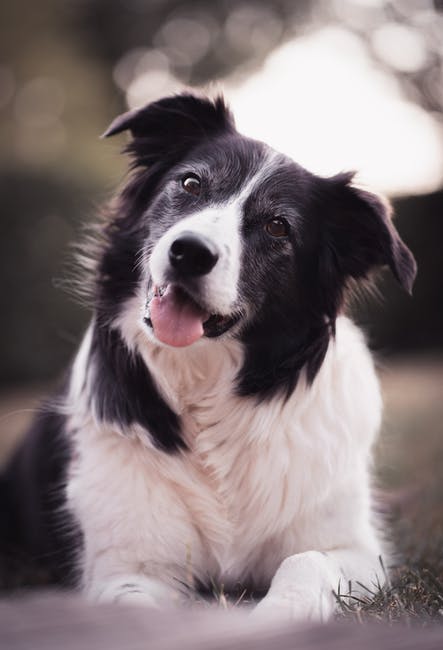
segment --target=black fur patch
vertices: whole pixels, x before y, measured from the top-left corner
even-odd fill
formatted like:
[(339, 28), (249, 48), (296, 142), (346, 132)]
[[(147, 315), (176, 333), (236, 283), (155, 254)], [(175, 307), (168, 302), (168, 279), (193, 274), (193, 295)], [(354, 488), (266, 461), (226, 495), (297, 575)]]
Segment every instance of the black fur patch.
[[(241, 290), (250, 304), (255, 305), (255, 317), (242, 333), (241, 338), (245, 345), (245, 361), (238, 378), (238, 392), (242, 395), (255, 395), (261, 398), (270, 398), (279, 393), (289, 396), (296, 387), (301, 371), (305, 369), (309, 383), (313, 380), (321, 366), (331, 337), (334, 332), (334, 323), (340, 304), (339, 296), (331, 297), (333, 290), (324, 294), (319, 289), (320, 228), (311, 200), (316, 188), (316, 177), (286, 158), (280, 158), (258, 188), (250, 195), (244, 207), (244, 253), (242, 267)], [(263, 224), (274, 216), (284, 218), (289, 225), (289, 233), (286, 238), (274, 240), (264, 231)]]
[(76, 559), (82, 545), (82, 537), (79, 529), (71, 514), (65, 509), (66, 501), (65, 490), (66, 474), (70, 458), (70, 445), (65, 429), (65, 417), (53, 411), (51, 405), (46, 405), (37, 416), (23, 443), (13, 457), (1, 478), (3, 508), (0, 517), (2, 525), (1, 545), (3, 553), (16, 568), (18, 575), (13, 578), (16, 584), (20, 578), (27, 583), (52, 582), (72, 586), (77, 582)]
[(140, 356), (129, 351), (117, 330), (97, 324), (94, 331), (90, 357), (90, 362), (94, 371), (94, 392), (91, 396), (99, 418), (104, 421), (119, 424), (123, 429), (132, 424), (140, 424), (151, 436), (154, 444), (166, 451), (172, 451), (186, 447), (180, 435), (180, 423), (178, 417), (161, 397), (148, 369)]
[[(130, 146), (130, 151), (136, 151), (139, 161), (150, 164), (164, 158), (176, 160), (182, 157), (183, 151), (189, 151), (190, 145), (207, 138), (223, 132), (234, 131), (234, 119), (221, 96), (212, 101), (208, 98), (200, 97), (187, 93), (174, 96), (163, 98), (140, 109), (130, 111), (116, 118), (102, 136), (108, 137), (129, 129), (134, 138), (134, 144)], [(144, 151), (146, 158), (141, 158), (139, 153)]]

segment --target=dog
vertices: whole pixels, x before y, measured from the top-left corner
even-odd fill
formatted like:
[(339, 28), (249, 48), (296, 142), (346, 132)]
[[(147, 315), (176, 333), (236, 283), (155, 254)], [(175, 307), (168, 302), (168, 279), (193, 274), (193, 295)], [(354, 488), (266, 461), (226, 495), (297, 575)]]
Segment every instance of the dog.
[(344, 315), (347, 296), (355, 285), (366, 285), (377, 268), (387, 265), (401, 286), (410, 293), (417, 269), (414, 258), (395, 230), (387, 203), (353, 184), (353, 173), (320, 178), (263, 143), (239, 135), (225, 101), (183, 92), (117, 117), (103, 136), (110, 137), (128, 130), (131, 173), (107, 210), (103, 224), (89, 253), (93, 317), (60, 392), (43, 410), (1, 479), (8, 503), (7, 538), (58, 569), (57, 578), (71, 577), (86, 596), (95, 601), (133, 602), (155, 608), (183, 602), (192, 590), (216, 583), (228, 589), (241, 585), (265, 594), (252, 615), (327, 620), (337, 607), (334, 592), (385, 581), (380, 559), (385, 550), (382, 526), (377, 519), (371, 496), (372, 447), (381, 424), (382, 400), (372, 359), (360, 330)]

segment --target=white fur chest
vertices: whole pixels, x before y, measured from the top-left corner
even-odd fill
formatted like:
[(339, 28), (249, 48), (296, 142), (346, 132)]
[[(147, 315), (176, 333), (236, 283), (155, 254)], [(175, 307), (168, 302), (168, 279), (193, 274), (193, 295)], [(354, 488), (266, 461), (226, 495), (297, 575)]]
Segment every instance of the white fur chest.
[(180, 416), (189, 450), (171, 456), (146, 444), (146, 433), (139, 430), (131, 437), (118, 436), (111, 427), (83, 426), (75, 435), (77, 458), (68, 485), (69, 504), (79, 520), (85, 535), (86, 562), (94, 576), (106, 557), (118, 548), (119, 561), (128, 561), (128, 571), (144, 566), (150, 574), (169, 574), (171, 580), (189, 581), (191, 574), (202, 580), (211, 578), (228, 583), (253, 577), (257, 584), (267, 583), (285, 556), (311, 548), (318, 533), (315, 521), (345, 485), (366, 473), (371, 443), (379, 425), (381, 406), (377, 382), (367, 350), (357, 329), (347, 319), (338, 319), (336, 342), (332, 343), (320, 372), (310, 388), (302, 380), (289, 400), (275, 399), (261, 403), (251, 398), (240, 398), (232, 394), (232, 381), (241, 362), (238, 348), (216, 347), (217, 353), (211, 357), (201, 355), (199, 363), (181, 365), (181, 374), (174, 356), (155, 355), (147, 361), (165, 397)]

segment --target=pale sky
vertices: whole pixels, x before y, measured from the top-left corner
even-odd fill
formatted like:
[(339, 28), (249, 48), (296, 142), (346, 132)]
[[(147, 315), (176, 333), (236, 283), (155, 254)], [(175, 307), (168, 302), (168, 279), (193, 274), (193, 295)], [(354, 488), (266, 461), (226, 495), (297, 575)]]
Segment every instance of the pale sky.
[(313, 172), (328, 175), (344, 170), (357, 170), (359, 182), (391, 195), (427, 192), (441, 185), (443, 174), (442, 127), (420, 107), (405, 99), (395, 79), (375, 67), (358, 38), (339, 28), (325, 28), (312, 34), (286, 43), (270, 55), (262, 68), (247, 78), (226, 83), (223, 87), (233, 109), (239, 130), (246, 135), (262, 140), (290, 156)]
[[(272, 52), (260, 70), (225, 79), (216, 86), (225, 94), (233, 110), (239, 130), (246, 135), (262, 140), (286, 154), (313, 172), (325, 175), (351, 170), (358, 172), (357, 181), (377, 191), (392, 195), (412, 194), (431, 191), (441, 186), (443, 178), (443, 128), (435, 119), (414, 103), (406, 100), (396, 79), (375, 66), (358, 37), (339, 27), (327, 27), (288, 42)], [(149, 69), (136, 77), (126, 88), (127, 104), (132, 108), (179, 90), (180, 86), (157, 50), (148, 52)], [(416, 65), (419, 48), (405, 47), (405, 34), (394, 34), (392, 30), (386, 35), (378, 35), (378, 47), (385, 47), (385, 57), (402, 51), (404, 65)]]

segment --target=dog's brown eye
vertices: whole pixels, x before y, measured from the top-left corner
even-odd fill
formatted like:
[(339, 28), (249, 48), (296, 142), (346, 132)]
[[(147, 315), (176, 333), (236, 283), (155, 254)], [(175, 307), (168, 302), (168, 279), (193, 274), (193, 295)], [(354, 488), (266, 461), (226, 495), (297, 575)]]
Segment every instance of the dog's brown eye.
[(265, 223), (265, 229), (267, 233), (273, 237), (284, 237), (288, 235), (288, 224), (283, 219), (275, 218)]
[(185, 191), (196, 196), (200, 195), (201, 187), (201, 182), (198, 176), (194, 174), (187, 174), (182, 180), (182, 186)]

